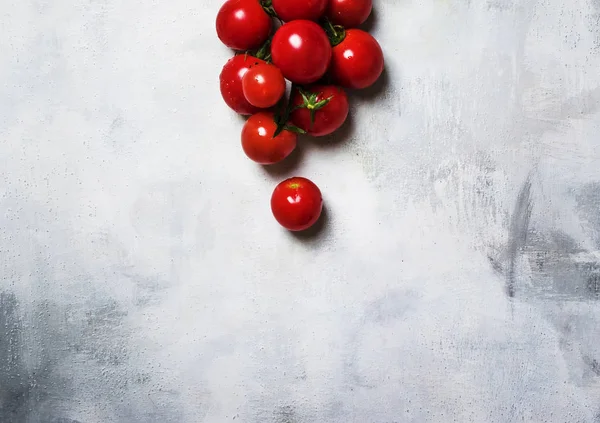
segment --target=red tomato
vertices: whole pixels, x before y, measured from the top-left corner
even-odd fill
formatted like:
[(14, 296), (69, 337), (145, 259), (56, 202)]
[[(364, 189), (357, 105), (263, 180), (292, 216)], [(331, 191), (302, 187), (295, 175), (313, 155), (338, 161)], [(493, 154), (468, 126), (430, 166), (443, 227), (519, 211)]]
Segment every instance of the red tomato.
[(302, 129), (312, 136), (324, 136), (332, 133), (340, 127), (345, 121), (348, 115), (349, 109), (349, 103), (347, 95), (342, 88), (330, 85), (316, 86), (309, 87), (305, 90), (296, 89), (292, 100), (294, 109), (290, 116), (293, 124)]
[(328, 0), (272, 0), (272, 6), (279, 18), (285, 22), (302, 19), (315, 21), (324, 15)]
[(372, 0), (328, 0), (326, 15), (333, 25), (340, 25), (346, 28), (354, 28), (365, 22), (369, 16), (372, 10)]
[(246, 99), (243, 92), (242, 78), (251, 66), (266, 63), (262, 60), (245, 54), (239, 54), (230, 59), (224, 66), (220, 74), (220, 88), (221, 94), (224, 100), (229, 107), (236, 112), (243, 115), (250, 115), (259, 111), (260, 109), (250, 104)]
[(267, 63), (263, 63), (251, 67), (245, 74), (242, 79), (242, 83), (243, 93), (245, 97), (251, 105), (261, 108), (268, 108), (274, 106), (281, 98), (285, 92), (285, 80), (282, 73), (277, 67)]
[(350, 29), (346, 31), (345, 37), (342, 42), (335, 46), (333, 50), (330, 72), (334, 80), (340, 85), (347, 88), (362, 89), (370, 86), (378, 79), (382, 72), (384, 67), (384, 59), (382, 50), (378, 42), (368, 33), (359, 29)]
[(227, 0), (222, 6), (217, 14), (216, 23), (217, 34), (219, 39), (227, 46), (236, 50), (250, 50), (258, 48), (266, 41), (270, 34), (272, 27), (272, 20), (263, 8), (258, 0)]
[(295, 20), (281, 26), (274, 34), (271, 45), (272, 63), (280, 69), (286, 79), (299, 84), (308, 84), (316, 81), (324, 75), (330, 63), (332, 51), (330, 42), (324, 30), (317, 23), (307, 20)]
[(242, 147), (246, 155), (252, 160), (260, 164), (274, 164), (284, 159), (295, 149), (297, 141), (297, 134), (288, 130), (284, 130), (273, 139), (273, 135), (277, 128), (273, 112), (262, 111), (253, 115), (247, 120), (242, 129), (241, 138)]
[(286, 180), (277, 185), (271, 197), (271, 207), (273, 215), (280, 225), (291, 231), (301, 231), (307, 229), (317, 222), (321, 214), (323, 203), (321, 192), (317, 186), (311, 181), (302, 177), (294, 177)]

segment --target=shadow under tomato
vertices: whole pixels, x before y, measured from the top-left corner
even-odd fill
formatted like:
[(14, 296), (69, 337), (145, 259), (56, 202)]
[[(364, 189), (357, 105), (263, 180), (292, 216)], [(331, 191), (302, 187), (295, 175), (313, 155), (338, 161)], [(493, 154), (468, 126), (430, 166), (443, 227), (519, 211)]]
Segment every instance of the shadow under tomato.
[[(233, 112), (242, 126), (243, 128), (243, 126), (246, 122), (250, 116), (248, 115), (244, 115)], [(240, 131), (241, 133), (241, 129), (240, 127)]]
[(370, 32), (377, 28), (377, 27), (379, 23), (379, 15), (376, 6), (376, 4), (373, 4), (373, 8), (369, 16), (365, 22), (361, 25), (360, 24), (359, 28), (367, 32)]
[(348, 90), (348, 95), (351, 102), (354, 101), (358, 104), (370, 103), (375, 102), (380, 102), (384, 98), (390, 87), (390, 77), (387, 64), (386, 66), (385, 64), (382, 73), (376, 82), (371, 86), (361, 90)]
[(319, 220), (311, 227), (303, 231), (295, 232), (288, 231), (292, 237), (296, 239), (305, 243), (318, 243), (324, 240), (329, 232), (330, 222), (328, 210), (325, 204), (324, 205)]
[(302, 161), (304, 153), (301, 145), (302, 141), (299, 137), (298, 144), (292, 153), (285, 159), (278, 163), (273, 164), (269, 165), (263, 165), (262, 168), (266, 174), (270, 176), (271, 178), (279, 180), (285, 177), (291, 176), (299, 166)]
[(308, 142), (317, 148), (336, 148), (347, 142), (353, 138), (355, 131), (355, 127), (351, 109), (347, 118), (343, 125), (337, 130), (331, 134), (319, 137), (314, 137), (307, 135), (302, 135), (302, 142)]

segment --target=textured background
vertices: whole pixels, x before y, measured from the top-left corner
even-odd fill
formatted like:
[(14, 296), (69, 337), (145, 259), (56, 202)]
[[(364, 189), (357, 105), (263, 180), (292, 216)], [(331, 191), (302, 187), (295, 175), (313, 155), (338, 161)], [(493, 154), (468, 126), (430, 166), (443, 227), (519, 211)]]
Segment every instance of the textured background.
[[(245, 159), (238, 142), (242, 122), (220, 101), (218, 71), (231, 53), (218, 43), (213, 26), (220, 0), (0, 0), (0, 423), (226, 423), (291, 423), (600, 422), (600, 43), (599, 0), (378, 0), (371, 27), (386, 53), (387, 73), (376, 89), (353, 97), (352, 121), (336, 138), (307, 142), (286, 165), (266, 170)], [(294, 174), (310, 177), (322, 187), (328, 211), (319, 232), (296, 237), (280, 229), (271, 217), (268, 200), (275, 183)]]

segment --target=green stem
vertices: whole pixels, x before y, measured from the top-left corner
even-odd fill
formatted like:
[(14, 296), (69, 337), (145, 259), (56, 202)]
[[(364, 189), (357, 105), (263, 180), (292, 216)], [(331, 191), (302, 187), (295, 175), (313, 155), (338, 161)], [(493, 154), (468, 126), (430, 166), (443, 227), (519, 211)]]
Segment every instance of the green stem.
[(322, 22), (322, 26), (329, 38), (331, 43), (332, 47), (334, 47), (339, 44), (345, 39), (346, 33), (345, 28), (339, 25), (333, 25), (330, 19), (324, 18)]
[(270, 49), (271, 43), (271, 39), (268, 39), (259, 49), (254, 55), (256, 57), (260, 59), (268, 62), (270, 60), (271, 54)]
[(279, 19), (273, 7), (272, 6), (272, 0), (263, 0), (262, 2), (261, 0), (261, 5), (267, 14), (271, 16), (272, 17)]
[(275, 120), (277, 127), (273, 135), (273, 139), (280, 134), (283, 130), (288, 129), (288, 131), (290, 127), (288, 124), (289, 118), (292, 111), (292, 107), (294, 92), (296, 90), (296, 86), (293, 82), (292, 84), (289, 97), (287, 103), (284, 102), (284, 98), (281, 99), (277, 107), (277, 111), (275, 115)]

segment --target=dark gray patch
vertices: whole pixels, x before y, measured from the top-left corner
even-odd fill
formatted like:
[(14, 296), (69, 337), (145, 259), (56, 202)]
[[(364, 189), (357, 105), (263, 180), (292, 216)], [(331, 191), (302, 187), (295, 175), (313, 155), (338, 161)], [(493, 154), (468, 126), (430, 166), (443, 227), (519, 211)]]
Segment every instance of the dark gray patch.
[(589, 357), (590, 356), (583, 356), (583, 361), (596, 376), (600, 376), (600, 363), (597, 359)]
[[(94, 336), (99, 335), (104, 336), (107, 332), (110, 333), (116, 328), (120, 326), (123, 320), (127, 315), (113, 299), (102, 304), (95, 308), (86, 311), (86, 317), (84, 323), (83, 333), (85, 337), (84, 340), (92, 340)], [(128, 356), (126, 348), (117, 346), (124, 343), (119, 342), (114, 344), (102, 343), (94, 343), (88, 347), (83, 345), (83, 350), (100, 365), (118, 366), (122, 364), (126, 361)], [(117, 341), (120, 337), (115, 337)]]
[(598, 248), (600, 248), (600, 182), (585, 184), (576, 196), (577, 210), (580, 217), (584, 222), (586, 226), (586, 229)]
[(18, 304), (14, 294), (3, 292), (0, 295), (0, 389), (15, 388), (22, 385), (25, 381), (19, 373), (22, 364), (20, 360), (20, 349), (22, 344), (21, 333), (21, 320), (18, 314)]
[(27, 411), (31, 396), (31, 386), (28, 379), (28, 373), (23, 362), (21, 351), (22, 345), (22, 321), (18, 312), (18, 303), (15, 296), (11, 293), (2, 292), (0, 296), (0, 421), (4, 423), (23, 422), (27, 419)]
[[(587, 289), (591, 297), (599, 298), (600, 296), (600, 271), (596, 271), (588, 276), (587, 285)], [(594, 269), (597, 270), (599, 269)]]
[(501, 262), (491, 255), (488, 255), (487, 257), (492, 268), (496, 273), (500, 275), (504, 275), (505, 273), (504, 267)]
[[(12, 293), (1, 293), (0, 298), (0, 423), (41, 423), (59, 421), (54, 415), (61, 414), (50, 399), (66, 398), (69, 388), (63, 379), (53, 373), (55, 361), (49, 357), (46, 339), (55, 339), (59, 343), (56, 333), (51, 331), (45, 322), (48, 317), (48, 307), (35, 308), (37, 311), (28, 316)], [(35, 315), (34, 323), (29, 325), (23, 323), (30, 320)]]
[(600, 292), (600, 264), (595, 256), (582, 249), (572, 238), (565, 234), (556, 232), (546, 233), (530, 231), (527, 245), (522, 249), (522, 253), (528, 261), (530, 269), (531, 285), (523, 289), (524, 296), (569, 300), (575, 300), (598, 299)]
[(515, 293), (515, 267), (519, 252), (527, 242), (527, 237), (532, 208), (533, 206), (531, 198), (531, 181), (529, 176), (520, 191), (512, 216), (509, 234), (508, 251), (508, 271), (506, 277), (506, 289), (508, 297), (514, 297)]
[(97, 404), (116, 421), (125, 421), (131, 423), (155, 421), (181, 423), (181, 414), (177, 406), (178, 394), (159, 389), (151, 399), (148, 386), (152, 384), (152, 375), (130, 366), (125, 333), (120, 330), (126, 315), (117, 303), (105, 298), (96, 298), (92, 295), (88, 302), (66, 309), (49, 301), (36, 302), (20, 305), (13, 294), (1, 294), (0, 302), (0, 423), (78, 423), (69, 417), (69, 411), (78, 406), (75, 400), (79, 389), (95, 396)]
[(275, 410), (273, 423), (299, 423), (299, 420), (297, 418), (295, 409), (291, 406), (286, 406), (280, 407)]

